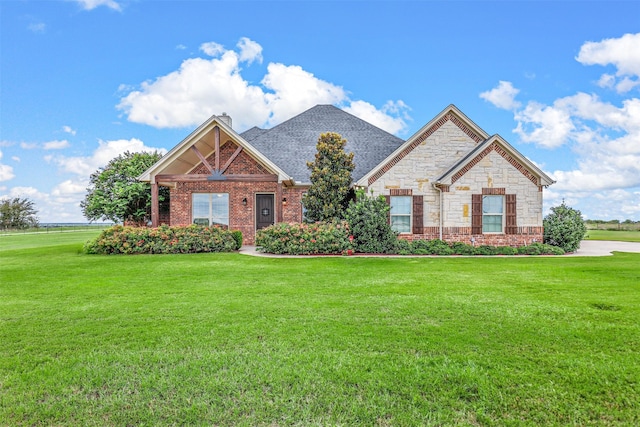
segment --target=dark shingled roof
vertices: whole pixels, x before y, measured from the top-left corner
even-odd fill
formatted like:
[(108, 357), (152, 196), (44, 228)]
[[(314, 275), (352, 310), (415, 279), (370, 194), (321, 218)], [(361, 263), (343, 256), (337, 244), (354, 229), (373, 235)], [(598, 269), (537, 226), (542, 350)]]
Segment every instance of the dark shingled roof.
[(245, 141), (249, 142), (266, 132), (268, 132), (268, 129), (262, 129), (255, 126), (245, 131), (240, 134), (245, 140)]
[(320, 134), (328, 132), (339, 133), (347, 142), (344, 151), (354, 153), (355, 169), (352, 174), (354, 183), (380, 163), (405, 141), (367, 122), (331, 105), (318, 105), (268, 130), (255, 127), (243, 132), (241, 136), (264, 155), (299, 183), (310, 183), (310, 172), (306, 165), (306, 161), (313, 161), (316, 153), (316, 145)]

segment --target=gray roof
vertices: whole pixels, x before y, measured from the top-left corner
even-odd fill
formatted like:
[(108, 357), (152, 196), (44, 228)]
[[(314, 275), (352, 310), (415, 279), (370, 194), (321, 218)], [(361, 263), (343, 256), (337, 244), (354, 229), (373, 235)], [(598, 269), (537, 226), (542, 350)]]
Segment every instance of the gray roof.
[(306, 161), (313, 161), (316, 153), (316, 145), (320, 134), (328, 132), (338, 133), (347, 141), (345, 152), (354, 152), (355, 169), (352, 174), (354, 183), (381, 162), (405, 141), (367, 122), (331, 105), (318, 105), (268, 130), (253, 127), (240, 135), (264, 155), (299, 183), (310, 183), (310, 172), (306, 165)]
[(255, 126), (245, 131), (240, 134), (245, 140), (245, 141), (249, 142), (266, 132), (268, 132), (268, 129), (262, 129)]

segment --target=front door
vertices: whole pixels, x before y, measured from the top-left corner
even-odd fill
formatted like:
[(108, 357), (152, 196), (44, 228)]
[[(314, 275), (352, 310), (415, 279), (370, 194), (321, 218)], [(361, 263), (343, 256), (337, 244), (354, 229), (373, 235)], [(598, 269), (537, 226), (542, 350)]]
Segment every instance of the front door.
[(256, 229), (258, 230), (269, 226), (274, 224), (274, 194), (256, 194)]

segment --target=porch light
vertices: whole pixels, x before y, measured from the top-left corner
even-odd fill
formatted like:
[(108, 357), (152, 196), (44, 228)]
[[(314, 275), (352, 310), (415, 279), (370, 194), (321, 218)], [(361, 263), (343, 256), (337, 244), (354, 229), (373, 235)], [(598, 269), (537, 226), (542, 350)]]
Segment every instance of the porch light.
[(242, 202), (243, 206), (247, 206), (247, 202), (248, 202), (246, 197), (244, 198), (243, 198)]
[(286, 197), (282, 199), (282, 202), (285, 207), (287, 204), (287, 199)]

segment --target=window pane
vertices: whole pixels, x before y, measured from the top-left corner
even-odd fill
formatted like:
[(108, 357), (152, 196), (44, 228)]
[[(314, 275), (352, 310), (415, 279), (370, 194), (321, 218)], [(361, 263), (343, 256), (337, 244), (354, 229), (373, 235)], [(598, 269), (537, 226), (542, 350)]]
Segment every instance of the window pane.
[(208, 225), (210, 209), (209, 206), (210, 194), (194, 193), (193, 196), (193, 212), (192, 216), (193, 218), (193, 222), (197, 224), (204, 224), (206, 220), (206, 225)]
[(395, 231), (401, 233), (407, 233), (411, 232), (410, 225), (410, 216), (391, 216), (391, 228)]
[(411, 215), (411, 208), (412, 196), (392, 196), (390, 199), (390, 203), (391, 207), (390, 211), (391, 215), (401, 214), (406, 215)]
[(483, 232), (502, 232), (502, 215), (483, 215)]
[(227, 193), (222, 193), (218, 194), (212, 194), (211, 202), (212, 206), (212, 225), (229, 225), (229, 198)]
[(490, 195), (488, 196), (483, 196), (483, 213), (485, 214), (489, 213), (498, 214), (503, 214), (503, 204), (504, 196), (497, 195)]

